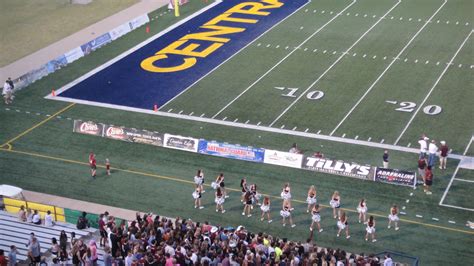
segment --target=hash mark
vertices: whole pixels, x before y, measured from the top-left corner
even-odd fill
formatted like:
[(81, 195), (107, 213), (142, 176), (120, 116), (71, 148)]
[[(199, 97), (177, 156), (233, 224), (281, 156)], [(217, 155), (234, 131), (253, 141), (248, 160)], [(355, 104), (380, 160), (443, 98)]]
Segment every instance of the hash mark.
[(68, 120), (72, 120), (69, 116), (67, 119)]
[(174, 109), (170, 109), (169, 108), (168, 113), (172, 111)]
[(344, 138), (346, 135), (346, 133), (345, 133), (340, 137)]
[(304, 51), (307, 51), (308, 49), (309, 48), (305, 48)]
[(393, 16), (389, 19), (393, 20), (395, 18)]
[(357, 140), (359, 137), (357, 134), (354, 139)]
[(385, 56), (384, 55), (383, 60), (386, 60), (387, 57)]
[(458, 67), (461, 68), (462, 66), (462, 64), (459, 64)]
[(238, 121), (238, 118), (237, 118), (233, 121), (234, 123)]
[(466, 26), (470, 25), (468, 24), (470, 23), (465, 23)]
[(316, 133), (319, 134), (320, 134), (321, 130), (320, 130)]
[(374, 55), (373, 58), (374, 59), (378, 56)]
[(286, 126), (284, 125), (282, 125), (280, 128), (281, 129), (282, 129)]
[(399, 20), (403, 20), (403, 16), (402, 18), (401, 16)]
[(315, 52), (319, 49), (314, 49), (313, 52)]
[(301, 26), (300, 29), (301, 30), (305, 27)]
[(324, 50), (323, 53), (324, 54), (328, 51), (326, 50)]
[(18, 109), (16, 109), (16, 112), (22, 112)]
[(248, 120), (244, 123), (247, 124), (248, 124), (250, 120)]
[(459, 23), (459, 21), (457, 21), (456, 24), (457, 26)]
[(364, 59), (366, 56), (366, 54), (364, 54), (363, 57)]
[(195, 113), (193, 112), (191, 112), (189, 115), (190, 116), (191, 116)]
[(288, 49), (289, 47), (290, 46), (286, 46), (285, 49)]
[(436, 64), (437, 65), (441, 64), (440, 63), (439, 60)]
[(356, 53), (354, 53), (353, 56), (354, 57), (358, 54)]
[(258, 127), (261, 123), (260, 120), (257, 124)]
[(375, 15), (371, 16), (374, 18), (377, 16)]
[(382, 143), (380, 144), (384, 143), (384, 139), (382, 139), (380, 143)]
[(429, 60), (428, 60), (424, 63), (427, 64), (429, 63)]
[(406, 58), (405, 57), (404, 62), (407, 62), (409, 60)]
[(449, 220), (448, 223), (455, 224), (456, 224), (456, 222), (451, 220)]
[(272, 45), (268, 44), (266, 46), (267, 48), (271, 46)]
[(367, 14), (364, 14), (364, 18), (367, 17)]
[(30, 111), (25, 111), (26, 114), (30, 114)]
[(335, 12), (331, 11), (330, 10), (330, 14), (333, 14)]
[(297, 127), (295, 126), (292, 130), (294, 130), (292, 131), (296, 130)]
[(449, 21), (446, 21), (446, 24), (449, 24)]
[(325, 10), (324, 10), (320, 13), (324, 14), (325, 12)]
[(371, 141), (371, 137), (369, 137), (367, 141), (370, 142)]
[(9, 111), (10, 109), (9, 108), (5, 108), (5, 110)]
[(304, 12), (308, 12), (308, 9), (305, 9)]
[(201, 117), (204, 117), (205, 113), (203, 113), (199, 116)]
[(258, 43), (257, 46), (261, 46), (261, 43)]
[(408, 143), (407, 147), (409, 148), (411, 146), (411, 142), (409, 143)]
[(421, 22), (421, 19), (418, 19), (418, 22)]
[(413, 18), (409, 18), (409, 21), (413, 20), (411, 19)]
[(278, 45), (277, 44), (275, 48), (279, 48), (281, 46)]
[(306, 128), (305, 132), (304, 130), (305, 133), (308, 132), (309, 128)]
[(400, 212), (400, 214), (405, 215), (406, 215), (406, 212)]
[(56, 118), (61, 119), (62, 117), (61, 116), (57, 116)]
[(334, 55), (338, 52), (335, 51), (334, 50), (332, 54)]
[(414, 63), (416, 64), (418, 61), (418, 59), (415, 59)]
[(47, 114), (46, 115), (47, 117), (51, 117), (51, 115)]
[(184, 111), (182, 109), (178, 114), (180, 114)]
[(434, 217), (433, 216), (432, 220), (439, 221), (439, 219)]
[(349, 12), (345, 15), (349, 16), (350, 14), (350, 12)]
[(318, 10), (313, 10), (313, 13), (316, 13), (317, 11)]
[(356, 18), (359, 14), (357, 13), (355, 14)]
[(437, 20), (436, 23), (439, 24), (440, 22), (440, 20)]
[(416, 217), (421, 218), (423, 218), (423, 216), (418, 214), (416, 214)]
[(227, 118), (227, 116), (222, 119), (224, 122)]

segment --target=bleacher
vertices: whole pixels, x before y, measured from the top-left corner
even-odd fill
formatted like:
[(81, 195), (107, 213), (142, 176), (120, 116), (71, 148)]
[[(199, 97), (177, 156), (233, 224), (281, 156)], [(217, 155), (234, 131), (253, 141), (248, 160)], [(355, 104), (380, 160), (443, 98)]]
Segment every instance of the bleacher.
[[(0, 249), (4, 250), (6, 255), (8, 255), (11, 245), (15, 245), (17, 248), (17, 257), (18, 261), (23, 261), (27, 259), (27, 252), (28, 252), (26, 244), (28, 243), (30, 237), (30, 233), (34, 233), (40, 244), (42, 255), (50, 249), (53, 236), (59, 241), (59, 237), (62, 230), (64, 230), (68, 236), (68, 241), (70, 241), (71, 232), (75, 232), (77, 239), (81, 238), (83, 239), (89, 237), (97, 231), (97, 229), (91, 228), (80, 230), (77, 229), (75, 224), (58, 222), (52, 227), (46, 227), (42, 225), (37, 225), (30, 223), (20, 222), (16, 215), (4, 211), (0, 211)], [(102, 253), (98, 259), (102, 260)]]

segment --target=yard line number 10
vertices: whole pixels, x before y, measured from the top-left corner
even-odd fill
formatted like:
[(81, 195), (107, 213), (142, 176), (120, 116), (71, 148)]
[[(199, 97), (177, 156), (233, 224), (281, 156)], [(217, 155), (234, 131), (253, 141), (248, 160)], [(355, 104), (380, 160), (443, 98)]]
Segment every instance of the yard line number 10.
[[(275, 87), (276, 89), (284, 91), (285, 92), (280, 95), (286, 97), (295, 98), (297, 97), (296, 92), (297, 92), (299, 88), (291, 88), (279, 87)], [(324, 92), (317, 90), (312, 90), (314, 91), (310, 91), (306, 94), (306, 98), (310, 100), (318, 100), (324, 97)]]

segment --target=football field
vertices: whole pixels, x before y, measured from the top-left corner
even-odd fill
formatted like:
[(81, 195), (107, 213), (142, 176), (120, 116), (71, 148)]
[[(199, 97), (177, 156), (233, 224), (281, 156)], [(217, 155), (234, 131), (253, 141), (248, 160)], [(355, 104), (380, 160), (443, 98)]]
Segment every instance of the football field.
[[(324, 232), (314, 236), (316, 243), (321, 246), (368, 254), (392, 250), (420, 258), (420, 265), (449, 265), (454, 259), (469, 266), (473, 261), (474, 231), (465, 225), (474, 219), (474, 173), (471, 169), (474, 154), (473, 91), (474, 53), (473, 41), (474, 3), (469, 0), (341, 0), (254, 1), (245, 8), (234, 8), (243, 1), (224, 0), (215, 2), (193, 1), (183, 7), (180, 19), (163, 8), (151, 14), (150, 33), (138, 29), (18, 92), (14, 104), (0, 108), (0, 183), (16, 185), (26, 189), (169, 216), (183, 216), (226, 226), (244, 225), (255, 233), (261, 231), (303, 242), (309, 235), (310, 216), (305, 212), (306, 191), (311, 184), (317, 186)], [(296, 142), (307, 157), (320, 150), (327, 158), (377, 166), (381, 166), (383, 150), (389, 149), (391, 168), (417, 172), (419, 137), (423, 134), (437, 141), (445, 140), (452, 151), (447, 170), (434, 169), (433, 195), (426, 195), (420, 187), (416, 189), (285, 167), (241, 161), (73, 133), (73, 120), (92, 121), (101, 123), (262, 148), (286, 151)], [(198, 168), (204, 169), (208, 185), (219, 172), (224, 172), (230, 197), (225, 203), (226, 215), (216, 214), (212, 189), (208, 186), (203, 196), (204, 210), (195, 211), (191, 195), (193, 188), (192, 176)], [(250, 218), (241, 216), (239, 179), (245, 176), (272, 200), (272, 224), (261, 224), (258, 211)], [(343, 208), (349, 215), (352, 239), (336, 238), (336, 228), (328, 202), (335, 189), (341, 192)], [(279, 217), (281, 185), (291, 182), (295, 207), (294, 218), (297, 226), (292, 229), (281, 227)], [(361, 198), (367, 198), (370, 214), (377, 219), (377, 243), (364, 242), (365, 226), (357, 223), (356, 205)], [(401, 207), (401, 231), (388, 230), (386, 225), (389, 208), (393, 203)], [(99, 166), (97, 179), (90, 179), (87, 158), (90, 151), (96, 152)], [(102, 175), (105, 158), (111, 159), (113, 171), (111, 176)]]

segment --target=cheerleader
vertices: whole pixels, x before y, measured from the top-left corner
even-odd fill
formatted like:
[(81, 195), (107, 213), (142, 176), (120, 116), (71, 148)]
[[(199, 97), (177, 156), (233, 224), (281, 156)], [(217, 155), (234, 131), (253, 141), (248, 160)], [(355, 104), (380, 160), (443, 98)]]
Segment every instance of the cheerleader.
[(196, 187), (200, 189), (201, 193), (202, 193), (206, 192), (203, 189), (204, 178), (204, 174), (202, 170), (198, 168), (196, 176), (194, 177), (194, 181), (196, 185)]
[(194, 202), (194, 208), (204, 209), (203, 208), (205, 207), (201, 206), (201, 197), (202, 197), (200, 188), (198, 186), (192, 194), (193, 197), (195, 201)]
[(245, 177), (241, 179), (240, 185), (242, 194), (241, 197), (241, 201), (244, 205), (245, 204), (244, 199), (244, 197), (247, 191), (248, 191), (247, 182), (246, 178)]
[(245, 203), (244, 209), (242, 213), (242, 215), (249, 217), (253, 216), (252, 215), (251, 213), (252, 199), (252, 193), (249, 191), (247, 191), (244, 196), (244, 205)]
[(372, 216), (370, 216), (368, 221), (367, 223), (366, 232), (365, 241), (369, 241), (368, 240), (369, 235), (371, 235), (372, 242), (376, 242), (377, 240), (375, 238), (375, 224), (374, 217)]
[(358, 206), (357, 207), (357, 211), (359, 214), (359, 223), (361, 223), (361, 220), (365, 225), (366, 223), (366, 218), (367, 208), (365, 199), (361, 199)]
[(223, 205), (225, 201), (225, 200), (224, 196), (220, 187), (217, 187), (215, 194), (216, 212), (222, 211), (221, 212), (221, 213), (225, 213), (225, 211)]
[(283, 188), (283, 189), (281, 193), (281, 198), (283, 199), (283, 203), (282, 206), (288, 205), (289, 209), (292, 210), (294, 209), (291, 206), (291, 189), (289, 183), (286, 183)]
[[(259, 200), (261, 197), (261, 195), (257, 192), (257, 188), (256, 184), (252, 184), (250, 187), (250, 191), (252, 195), (252, 203), (257, 205), (259, 206), (262, 204), (259, 201)], [(251, 205), (251, 209), (253, 209), (253, 205)]]
[(346, 237), (346, 239), (348, 239), (350, 238), (349, 231), (348, 220), (345, 212), (343, 211), (342, 210), (339, 216), (339, 219), (337, 223), (338, 229), (337, 237), (339, 237), (341, 232), (341, 231), (345, 229)]
[(263, 203), (260, 208), (262, 212), (261, 215), (261, 221), (264, 221), (264, 217), (266, 213), (268, 219), (268, 223), (271, 223), (272, 221), (270, 215), (270, 198), (267, 196), (266, 196), (263, 201)]
[(317, 201), (316, 196), (316, 188), (312, 185), (309, 189), (306, 202), (308, 203), (307, 212), (308, 213), (313, 209)]
[(395, 205), (393, 205), (390, 210), (390, 213), (388, 217), (389, 218), (388, 229), (392, 228), (391, 227), (391, 223), (394, 222), (395, 226), (395, 230), (397, 231), (399, 230), (398, 223), (399, 219), (398, 214), (398, 207)]
[(282, 222), (283, 226), (286, 226), (286, 218), (289, 218), (289, 221), (292, 228), (293, 228), (297, 225), (293, 224), (291, 213), (291, 209), (290, 206), (288, 202), (286, 202), (283, 206), (281, 212), (280, 210), (280, 214), (282, 217)]
[(340, 196), (338, 191), (335, 191), (332, 196), (331, 200), (330, 201), (330, 206), (332, 207), (333, 211), (333, 215), (334, 219), (337, 219), (337, 214), (336, 209), (339, 209), (340, 207)]
[(323, 230), (320, 225), (320, 219), (321, 221), (320, 212), (320, 208), (319, 204), (315, 204), (313, 207), (311, 212), (312, 216), (312, 222), (310, 227), (310, 231), (313, 231), (314, 225), (315, 224), (316, 224), (318, 228), (318, 232), (322, 232)]
[(229, 196), (227, 194), (225, 187), (224, 178), (224, 174), (222, 173), (221, 172), (217, 178), (217, 182), (219, 185), (224, 196), (224, 198), (229, 198)]

